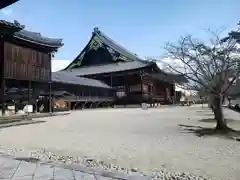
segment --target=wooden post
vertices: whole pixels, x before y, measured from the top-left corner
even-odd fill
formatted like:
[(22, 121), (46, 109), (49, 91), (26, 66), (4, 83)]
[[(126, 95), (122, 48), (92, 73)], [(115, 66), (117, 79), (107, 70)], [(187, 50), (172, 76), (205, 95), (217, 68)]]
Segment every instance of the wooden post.
[(70, 112), (71, 110), (71, 102), (72, 101), (68, 100), (68, 108)]
[(110, 85), (112, 88), (112, 75), (110, 75)]
[(176, 84), (174, 82), (173, 92), (174, 90), (173, 94), (174, 92), (174, 104), (176, 104)]
[[(50, 112), (55, 112), (54, 110), (55, 104), (55, 100), (56, 102), (55, 98), (56, 97), (52, 94), (51, 99), (52, 111)], [(52, 93), (52, 91), (50, 92)], [(52, 90), (52, 87), (51, 88)]]
[(28, 81), (28, 105), (32, 104), (31, 101), (31, 81)]
[(49, 89), (49, 113), (53, 112), (52, 111), (52, 83), (50, 82), (48, 83)]
[(5, 59), (4, 56), (4, 40), (2, 35), (0, 38), (0, 83), (1, 91), (0, 89), (1, 93), (0, 96), (2, 108), (2, 114), (4, 117), (5, 113), (5, 85), (4, 70)]
[(52, 98), (54, 97), (52, 94), (52, 72), (51, 68), (52, 68), (51, 60), (53, 56), (53, 54), (51, 53), (49, 53), (49, 61), (50, 59), (49, 66), (49, 80), (48, 78), (49, 82), (48, 81), (49, 89), (49, 113), (52, 113), (54, 109), (53, 106)]
[(32, 84), (32, 90), (33, 88), (32, 94), (33, 102), (34, 100), (33, 104), (35, 108), (34, 111), (34, 113), (37, 113), (37, 108), (38, 110), (37, 103), (38, 105), (37, 101), (37, 97), (36, 84)]
[(6, 111), (5, 104), (5, 81), (4, 77), (1, 77), (1, 98), (2, 112), (3, 117), (5, 114), (5, 109)]
[(142, 106), (144, 102), (144, 100), (143, 102), (144, 98), (143, 95), (144, 97), (143, 88), (143, 73), (144, 72), (140, 71), (140, 79), (141, 83), (140, 81), (141, 95), (141, 100), (142, 98), (140, 105), (141, 108)]
[(28, 81), (28, 101), (27, 105), (28, 109), (27, 113), (29, 114), (30, 113), (29, 110), (29, 105), (33, 104), (31, 102), (31, 81)]

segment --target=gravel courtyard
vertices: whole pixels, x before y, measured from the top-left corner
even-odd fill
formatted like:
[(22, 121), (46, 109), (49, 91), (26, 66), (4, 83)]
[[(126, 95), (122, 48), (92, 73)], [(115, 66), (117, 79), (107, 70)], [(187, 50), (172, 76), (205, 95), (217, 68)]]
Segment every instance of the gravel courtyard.
[[(140, 110), (142, 109), (106, 109), (79, 111), (73, 112), (67, 116), (58, 116), (39, 119), (47, 121), (45, 123), (1, 129), (0, 136), (0, 145), (3, 147), (31, 150), (38, 148), (45, 148), (58, 154), (84, 157), (86, 156), (106, 162), (116, 164), (122, 167), (133, 168), (137, 168), (143, 172), (147, 172), (164, 167), (169, 171), (188, 172), (214, 179), (240, 179), (240, 142), (213, 136), (207, 137), (197, 137), (194, 133), (189, 133), (182, 128), (178, 126), (179, 124), (190, 125), (195, 125), (207, 127), (213, 127), (215, 123), (203, 122), (198, 120), (203, 119), (211, 118), (213, 114), (208, 110), (203, 111), (200, 106), (193, 106), (191, 107), (164, 107), (156, 109)], [(225, 113), (228, 118), (239, 120), (239, 121), (232, 121), (228, 124), (236, 129), (240, 130), (240, 118), (238, 113), (225, 109)]]

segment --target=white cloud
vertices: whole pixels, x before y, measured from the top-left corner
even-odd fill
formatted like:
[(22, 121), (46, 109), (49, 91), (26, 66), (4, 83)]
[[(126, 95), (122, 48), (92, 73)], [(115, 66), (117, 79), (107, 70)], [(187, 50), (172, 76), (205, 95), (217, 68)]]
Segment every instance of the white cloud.
[[(158, 67), (164, 71), (168, 72), (169, 71), (174, 71), (168, 67), (170, 66), (172, 68), (173, 68), (181, 72), (181, 70), (179, 69), (181, 69), (183, 64), (182, 64), (181, 60), (169, 58), (170, 57), (166, 58), (165, 58), (160, 61), (157, 61), (157, 63)], [(176, 71), (175, 72), (176, 74)]]
[(3, 9), (1, 10), (2, 14), (4, 14), (6, 16), (11, 16), (13, 12), (12, 9), (6, 8), (8, 9)]
[(52, 60), (52, 72), (55, 72), (63, 69), (67, 67), (68, 64), (69, 66), (70, 61), (66, 60)]

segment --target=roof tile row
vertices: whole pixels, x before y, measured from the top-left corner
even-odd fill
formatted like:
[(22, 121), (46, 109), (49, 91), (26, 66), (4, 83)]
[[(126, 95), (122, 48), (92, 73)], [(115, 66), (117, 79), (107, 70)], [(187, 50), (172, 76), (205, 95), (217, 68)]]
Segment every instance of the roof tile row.
[(147, 64), (137, 61), (131, 61), (129, 62), (121, 62), (108, 64), (100, 65), (90, 66), (68, 70), (61, 71), (63, 72), (67, 72), (73, 75), (77, 76), (81, 76), (88, 75), (105, 73), (116, 72), (124, 71), (129, 70), (137, 69), (145, 67), (151, 64)]
[(58, 72), (52, 72), (52, 81), (55, 82), (62, 83), (73, 84), (85, 86), (98, 87), (102, 88), (106, 88), (110, 89), (111, 87), (104, 83), (100, 81), (93, 79), (81, 77), (78, 77), (72, 74), (67, 72), (60, 71)]
[(18, 39), (32, 43), (53, 48), (58, 48), (62, 46), (63, 46), (62, 39), (56, 39), (44, 37), (39, 33), (34, 32), (30, 31), (24, 29), (25, 26), (21, 25), (19, 22), (15, 21), (14, 22), (14, 23), (3, 20), (0, 20), (0, 26), (16, 29), (19, 30), (13, 34), (14, 37)]

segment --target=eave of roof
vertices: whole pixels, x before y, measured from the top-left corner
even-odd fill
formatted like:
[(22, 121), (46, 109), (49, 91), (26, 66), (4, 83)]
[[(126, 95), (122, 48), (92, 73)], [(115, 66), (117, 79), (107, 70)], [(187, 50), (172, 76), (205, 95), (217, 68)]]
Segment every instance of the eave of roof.
[(134, 70), (150, 66), (154, 63), (150, 62), (148, 62), (146, 61), (145, 63), (137, 61), (130, 61), (128, 62), (121, 62), (108, 64), (91, 66), (83, 67), (68, 70), (64, 70), (61, 72), (68, 72), (76, 76), (80, 76), (91, 75), (108, 73), (119, 72), (123, 71)]
[(71, 69), (72, 64), (74, 64), (79, 58), (83, 53), (92, 41), (96, 40), (96, 39), (102, 42), (105, 46), (110, 48), (114, 51), (118, 53), (122, 56), (128, 59), (127, 60), (126, 62), (133, 61), (137, 61), (140, 63), (146, 64), (146, 62), (149, 63), (149, 61), (146, 61), (141, 59), (134, 54), (129, 51), (122, 46), (117, 43), (113, 40), (107, 36), (97, 28), (94, 28), (91, 39), (89, 41), (87, 44), (76, 58), (63, 70), (66, 70)]
[(16, 21), (14, 21), (14, 23), (3, 20), (0, 20), (0, 31), (4, 31), (1, 33), (12, 34), (21, 30), (26, 26), (22, 25)]
[(231, 31), (229, 34), (229, 36), (237, 40), (238, 41), (240, 41), (240, 32), (235, 31)]
[(103, 43), (111, 48), (115, 51), (126, 57), (131, 60), (140, 61), (144, 61), (138, 57), (133, 53), (132, 53), (128, 50), (122, 46), (106, 35), (101, 31), (97, 28), (94, 28), (93, 35), (93, 36), (96, 35)]
[(30, 31), (24, 29), (25, 26), (22, 25), (16, 21), (14, 21), (14, 23), (3, 20), (0, 20), (0, 25), (9, 29), (13, 29), (13, 37), (20, 40), (31, 43), (55, 49), (59, 48), (63, 46), (62, 39), (57, 39), (44, 37), (39, 33), (34, 32)]
[(105, 88), (110, 89), (113, 88), (104, 83), (98, 80), (87, 78), (82, 77), (78, 77), (73, 74), (69, 73), (65, 71), (60, 71), (56, 72), (52, 72), (52, 82), (71, 84), (78, 85), (94, 87)]
[(175, 74), (163, 72), (164, 71), (157, 73), (150, 73), (149, 75), (154, 78), (158, 80), (172, 83), (185, 83), (189, 81), (182, 75)]
[(15, 33), (14, 32), (14, 37), (20, 40), (26, 41), (27, 42), (36, 44), (42, 46), (44, 46), (52, 48), (59, 48), (63, 46), (62, 39), (56, 39), (44, 37), (39, 33), (33, 32), (26, 30), (21, 30)]

